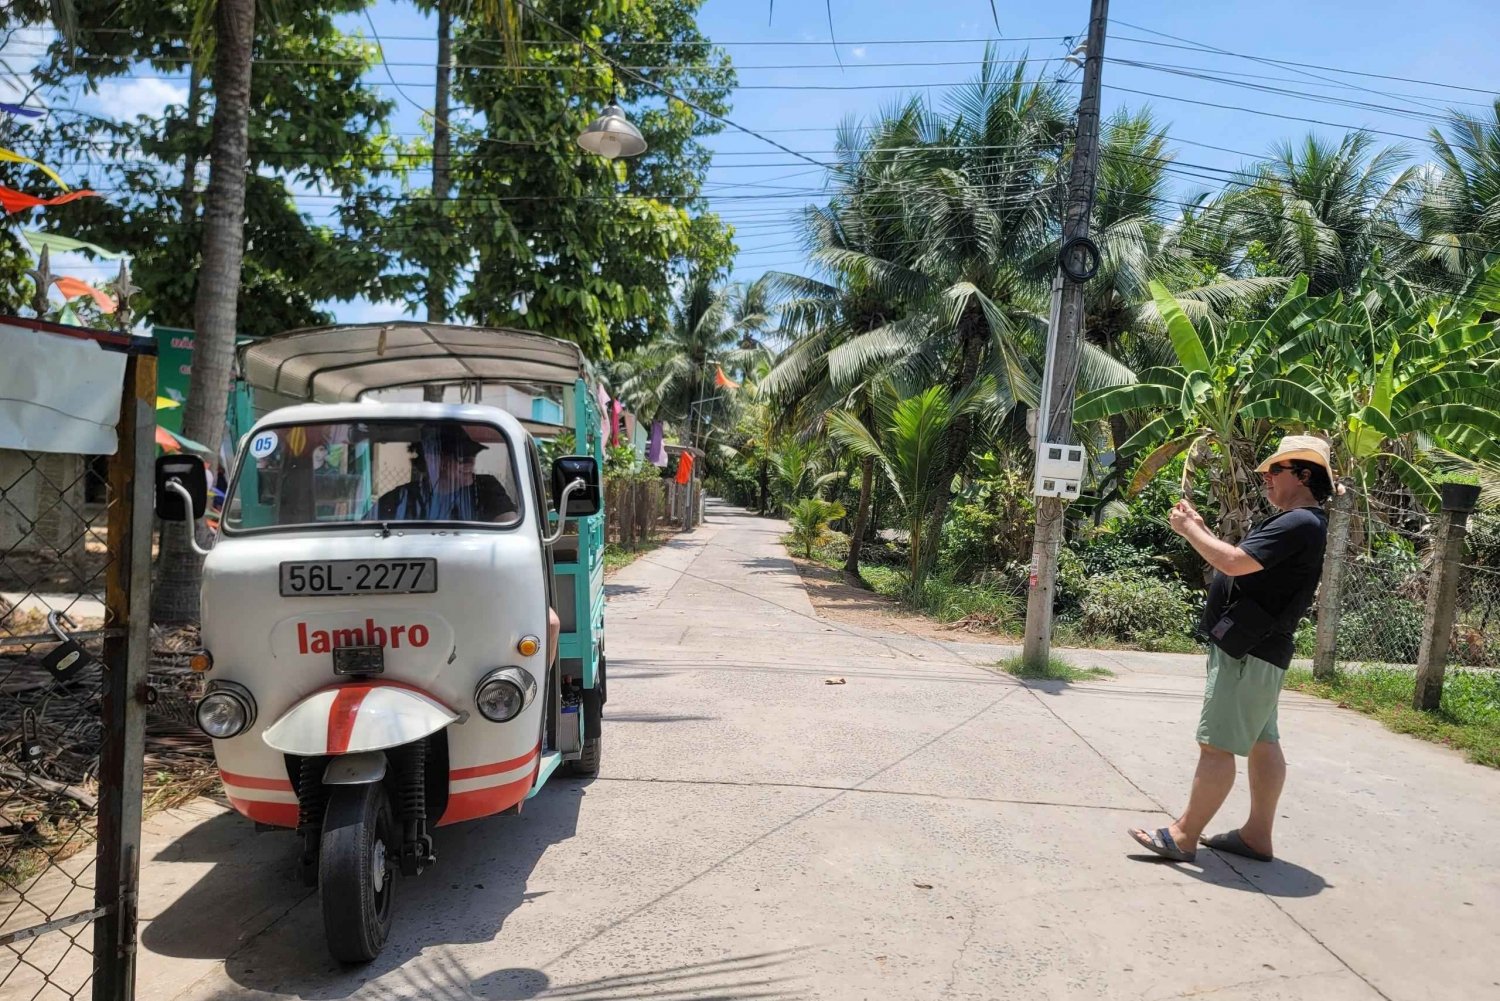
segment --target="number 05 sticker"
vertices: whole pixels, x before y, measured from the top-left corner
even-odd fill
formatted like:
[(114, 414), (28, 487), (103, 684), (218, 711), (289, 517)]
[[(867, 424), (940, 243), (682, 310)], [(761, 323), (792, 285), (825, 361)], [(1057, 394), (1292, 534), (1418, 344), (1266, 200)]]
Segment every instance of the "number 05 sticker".
[(274, 453), (279, 443), (277, 433), (273, 431), (263, 431), (251, 441), (250, 450), (252, 457), (259, 459), (268, 457)]

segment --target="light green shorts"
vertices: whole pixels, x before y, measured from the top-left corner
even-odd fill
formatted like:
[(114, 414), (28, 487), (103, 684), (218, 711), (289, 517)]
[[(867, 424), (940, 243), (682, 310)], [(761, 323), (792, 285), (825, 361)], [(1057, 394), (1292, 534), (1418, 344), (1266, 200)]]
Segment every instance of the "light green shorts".
[(1196, 736), (1198, 742), (1241, 756), (1248, 755), (1256, 742), (1278, 742), (1277, 702), (1285, 677), (1285, 671), (1256, 657), (1232, 658), (1210, 643), (1204, 701)]

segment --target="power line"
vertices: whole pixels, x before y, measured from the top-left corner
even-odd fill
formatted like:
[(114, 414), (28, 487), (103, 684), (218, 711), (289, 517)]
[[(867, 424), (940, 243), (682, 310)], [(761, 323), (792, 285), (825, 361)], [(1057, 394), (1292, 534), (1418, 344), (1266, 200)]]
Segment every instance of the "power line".
[[(1227, 50), (1219, 50), (1226, 56), (1289, 67), (1312, 69), (1368, 78), (1379, 79), (1492, 95), (1500, 89), (1495, 87), (1474, 87), (1401, 76), (1362, 71), (1340, 67), (1251, 55)], [(1128, 42), (1166, 48), (1198, 52), (1204, 52), (1202, 45), (1180, 45), (1149, 39), (1132, 38), (1125, 36), (1114, 36), (1112, 42)], [(1149, 33), (1151, 29), (1136, 28)]]
[[(1035, 36), (1011, 36), (1000, 38), (989, 36), (957, 38), (843, 40), (839, 45), (858, 46), (898, 46), (1033, 41), (1048, 41), (1059, 42), (1073, 39), (1073, 35), (1052, 34)], [(761, 47), (768, 46), (828, 46), (827, 41), (787, 40), (739, 40), (731, 41), (706, 39), (692, 45)], [(140, 40), (171, 41), (179, 36), (163, 35), (148, 38), (137, 28), (79, 27), (79, 34), (129, 34)], [(574, 48), (593, 46), (574, 35), (572, 41), (560, 41), (553, 39), (523, 39), (518, 43), (525, 46)], [(626, 39), (612, 44), (635, 46), (677, 46), (686, 44), (673, 40), (646, 40)], [(477, 43), (501, 45), (507, 43), (499, 36), (459, 36), (464, 40)], [(387, 40), (400, 41), (433, 42), (432, 35), (386, 35)]]

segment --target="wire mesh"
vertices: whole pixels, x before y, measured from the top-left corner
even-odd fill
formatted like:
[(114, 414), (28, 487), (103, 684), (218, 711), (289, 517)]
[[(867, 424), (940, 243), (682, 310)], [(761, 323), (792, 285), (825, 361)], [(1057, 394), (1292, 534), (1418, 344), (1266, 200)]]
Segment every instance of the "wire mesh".
[[(0, 944), (0, 996), (25, 1000), (86, 997), (94, 972), (91, 922), (95, 914), (94, 851), (98, 835), (98, 776), (104, 732), (101, 710), (104, 676), (101, 666), (106, 578), (111, 560), (107, 537), (108, 499), (102, 464), (83, 456), (6, 451), (0, 451)], [(71, 623), (58, 622), (74, 639), (79, 657), (70, 665), (66, 656), (72, 652), (49, 627), (49, 613), (61, 613)]]
[(1466, 565), (1459, 569), (1454, 627), (1449, 649), (1448, 663), (1453, 666), (1500, 669), (1500, 569)]
[(1400, 530), (1384, 525), (1373, 531), (1355, 535), (1345, 557), (1336, 652), (1339, 662), (1416, 665), (1421, 644), (1429, 580), (1432, 545), (1429, 525), (1420, 525)]

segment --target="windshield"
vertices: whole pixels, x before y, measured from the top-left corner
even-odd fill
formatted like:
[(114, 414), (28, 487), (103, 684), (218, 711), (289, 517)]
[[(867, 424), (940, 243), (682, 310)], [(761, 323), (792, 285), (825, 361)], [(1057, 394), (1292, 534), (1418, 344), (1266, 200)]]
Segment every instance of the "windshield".
[(451, 421), (310, 422), (265, 428), (253, 434), (230, 491), (224, 522), (227, 531), (388, 521), (454, 522), (510, 526), (519, 522), (521, 514), (511, 443), (497, 427)]

